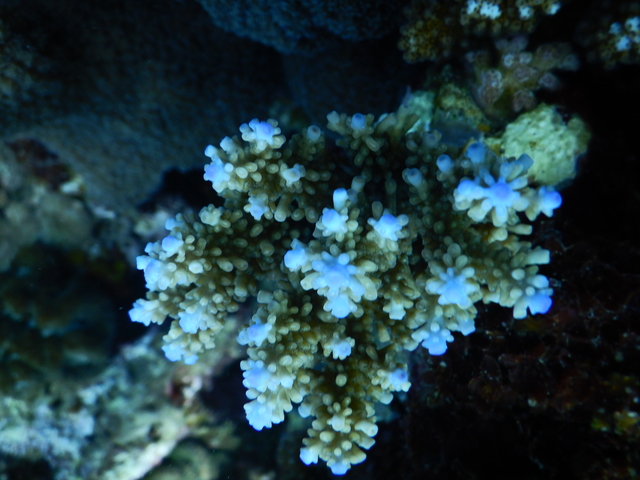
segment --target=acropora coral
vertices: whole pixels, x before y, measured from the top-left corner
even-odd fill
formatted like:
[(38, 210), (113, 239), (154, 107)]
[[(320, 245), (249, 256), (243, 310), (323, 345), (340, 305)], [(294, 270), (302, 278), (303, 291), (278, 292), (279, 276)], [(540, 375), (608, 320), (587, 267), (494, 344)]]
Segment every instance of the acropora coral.
[(562, 200), (553, 187), (531, 184), (528, 172), (535, 161), (523, 151), (518, 157), (502, 158), (473, 138), (463, 148), (445, 144), (438, 133), (411, 129), (418, 117), (403, 106), (397, 112), (374, 119), (374, 115), (329, 113), (328, 129), (340, 137), (333, 143), (319, 127), (313, 125), (286, 139), (275, 120), (261, 121), (254, 119), (240, 127), (241, 137), (225, 137), (218, 147), (209, 145), (204, 152), (210, 160), (203, 175), (224, 200), (224, 206), (206, 206), (198, 213), (179, 214), (165, 223), (169, 234), (160, 241), (148, 244), (136, 267), (144, 271), (148, 294), (135, 302), (130, 319), (147, 325), (173, 318), (163, 349), (168, 359), (193, 364), (204, 351), (215, 347), (216, 334), (223, 329), (226, 317), (242, 304), (257, 306), (236, 339), (247, 348), (248, 359), (241, 363), (249, 402), (244, 406), (248, 421), (257, 431), (281, 422), (296, 403), (301, 416), (314, 418), (299, 456), (306, 465), (323, 459), (336, 476), (364, 460), (377, 432), (375, 403), (389, 404), (395, 393), (411, 388), (406, 353), (421, 345), (433, 355), (443, 355), (457, 331), (466, 336), (475, 330), (476, 302), (497, 303), (512, 310), (515, 319), (549, 311), (553, 289), (537, 267), (550, 261), (550, 252), (525, 240), (540, 213), (551, 216)]
[(404, 59), (409, 62), (417, 62), (425, 60), (435, 60), (447, 57), (469, 43), (470, 36), (487, 35), (495, 37), (518, 34), (526, 34), (533, 31), (543, 16), (556, 14), (567, 0), (414, 0), (405, 11), (407, 22), (401, 29), (400, 49), (404, 51)]
[(592, 60), (597, 60), (603, 62), (606, 68), (611, 68), (619, 64), (636, 64), (640, 62), (640, 2), (636, 1), (626, 2), (597, 2), (588, 9), (587, 13), (577, 28), (577, 40), (588, 48), (588, 57)]
[(488, 49), (467, 53), (464, 58), (473, 74), (470, 89), (477, 103), (487, 115), (493, 118), (507, 119), (518, 113), (533, 109), (538, 103), (534, 92), (539, 89), (556, 90), (562, 85), (560, 80), (552, 70), (577, 70), (579, 63), (577, 56), (572, 53), (570, 45), (566, 43), (548, 43), (538, 46), (534, 52), (525, 51), (528, 41), (523, 35), (510, 40), (500, 39), (495, 44), (498, 55), (497, 61), (493, 60), (494, 55)]

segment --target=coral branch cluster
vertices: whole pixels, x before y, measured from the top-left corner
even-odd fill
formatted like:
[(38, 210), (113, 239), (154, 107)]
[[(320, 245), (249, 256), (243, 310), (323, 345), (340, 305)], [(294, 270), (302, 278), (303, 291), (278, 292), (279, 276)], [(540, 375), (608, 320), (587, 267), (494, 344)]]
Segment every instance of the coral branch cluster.
[(137, 301), (130, 313), (132, 320), (148, 324), (173, 319), (164, 347), (168, 359), (194, 363), (203, 351), (213, 347), (227, 316), (250, 298), (256, 298), (256, 311), (238, 335), (238, 343), (247, 346), (248, 359), (241, 363), (249, 401), (245, 406), (248, 422), (259, 431), (282, 421), (297, 403), (300, 415), (313, 418), (299, 458), (306, 464), (324, 460), (334, 474), (342, 474), (364, 460), (377, 432), (375, 403), (389, 404), (394, 393), (410, 389), (406, 353), (421, 345), (434, 355), (444, 354), (456, 331), (466, 336), (475, 330), (476, 302), (497, 303), (512, 310), (515, 319), (549, 311), (552, 292), (547, 278), (539, 273), (538, 266), (549, 262), (549, 252), (522, 239), (533, 231), (530, 222), (542, 213), (550, 217), (562, 200), (552, 187), (532, 185), (528, 171), (535, 160), (524, 153), (517, 158), (501, 158), (473, 138), (462, 148), (445, 144), (437, 132), (410, 131), (418, 117), (403, 106), (396, 112), (376, 119), (371, 115), (328, 114), (328, 129), (340, 136), (334, 145), (319, 127), (311, 126), (287, 140), (274, 120), (249, 122), (240, 127), (242, 137), (224, 138), (218, 147), (208, 146), (205, 153), (210, 160), (204, 175), (224, 201), (223, 207), (206, 206), (197, 214), (183, 214), (167, 222), (168, 236), (148, 246), (137, 262), (147, 281), (148, 297)]

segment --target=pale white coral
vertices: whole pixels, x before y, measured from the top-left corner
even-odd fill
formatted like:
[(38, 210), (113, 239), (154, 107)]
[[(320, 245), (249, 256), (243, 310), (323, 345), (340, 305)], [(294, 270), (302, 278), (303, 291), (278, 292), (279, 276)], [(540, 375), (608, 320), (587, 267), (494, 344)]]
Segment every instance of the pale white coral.
[(281, 129), (277, 127), (277, 123), (275, 120), (259, 121), (256, 117), (247, 124), (243, 124), (239, 127), (242, 134), (242, 139), (249, 143), (253, 152), (257, 154), (261, 153), (270, 147), (276, 149), (283, 145), (285, 140), (281, 134)]
[(473, 279), (475, 272), (472, 267), (466, 267), (457, 272), (453, 267), (449, 267), (444, 271), (439, 273), (437, 278), (431, 279), (427, 282), (426, 291), (439, 296), (438, 303), (442, 305), (450, 304), (459, 306), (461, 308), (469, 308), (473, 302), (470, 296), (472, 294), (478, 292), (478, 285)]
[(211, 163), (205, 167), (204, 179), (211, 182), (213, 187), (216, 192), (221, 192), (226, 188), (231, 177), (230, 175), (233, 171), (233, 167), (230, 163), (225, 163), (218, 157), (209, 151), (210, 145), (205, 153), (206, 155), (211, 157)]
[(255, 220), (259, 220), (267, 213), (271, 211), (264, 198), (252, 196), (251, 195), (248, 199), (249, 204), (245, 206), (245, 210), (252, 215)]
[(325, 208), (319, 222), (315, 225), (322, 233), (325, 236), (346, 234), (348, 230), (347, 224), (348, 215), (343, 215), (334, 209)]
[(327, 298), (324, 308), (337, 318), (343, 318), (356, 311), (356, 305), (365, 293), (366, 289), (356, 276), (357, 268), (350, 263), (349, 254), (343, 253), (335, 257), (327, 252), (322, 252), (322, 258), (312, 262), (312, 268), (317, 274), (307, 277), (304, 287), (309, 285), (321, 295)]
[(369, 225), (373, 226), (375, 231), (381, 239), (396, 241), (399, 239), (398, 233), (402, 230), (402, 227), (408, 224), (408, 219), (407, 215), (395, 216), (387, 212), (377, 220), (373, 219), (368, 220)]
[(473, 180), (466, 179), (462, 180), (454, 192), (455, 203), (454, 207), (459, 210), (467, 210), (470, 218), (477, 222), (482, 222), (490, 213), (493, 226), (502, 227), (512, 218), (515, 213), (526, 210), (530, 203), (528, 198), (523, 194), (523, 190), (528, 184), (526, 173), (533, 162), (527, 155), (523, 155), (515, 161), (501, 163), (498, 175), (492, 175), (487, 169), (481, 168), (477, 177)]
[(329, 342), (325, 343), (325, 356), (333, 355), (332, 356), (334, 360), (343, 360), (350, 355), (355, 344), (354, 338), (342, 336), (335, 331)]
[(259, 318), (254, 317), (255, 323), (241, 331), (238, 336), (238, 343), (242, 345), (254, 345), (259, 347), (267, 338), (273, 327), (270, 323), (262, 323)]
[(312, 255), (306, 245), (301, 242), (297, 239), (294, 239), (291, 243), (292, 248), (285, 253), (284, 258), (284, 263), (285, 267), (292, 271), (308, 271), (311, 267), (311, 263), (318, 255)]
[(416, 330), (412, 334), (412, 338), (428, 350), (431, 355), (442, 355), (447, 349), (447, 344), (454, 340), (453, 336), (450, 330), (444, 326), (444, 319), (441, 317), (437, 317), (430, 320), (428, 324)]
[(304, 178), (306, 174), (306, 170), (304, 166), (297, 164), (296, 163), (293, 167), (283, 170), (281, 174), (286, 183), (287, 186), (292, 186), (296, 182), (297, 182), (302, 178)]
[[(549, 252), (518, 238), (532, 232), (525, 216), (533, 221), (540, 213), (551, 216), (562, 200), (552, 187), (530, 185), (531, 158), (522, 151), (518, 158), (504, 158), (474, 139), (463, 148), (443, 144), (439, 134), (410, 130), (417, 118), (402, 109), (375, 121), (372, 115), (328, 115), (330, 128), (344, 137), (336, 143), (346, 154), (335, 156), (344, 168), (333, 163), (322, 173), (315, 166), (333, 156), (320, 130), (313, 126), (292, 138), (286, 149), (276, 151), (284, 142), (275, 121), (261, 122), (255, 119), (241, 127), (242, 138), (224, 138), (219, 149), (212, 147), (205, 151), (211, 160), (205, 175), (224, 200), (224, 207), (205, 206), (197, 217), (188, 214), (166, 224), (170, 234), (160, 241), (149, 245), (138, 261), (151, 292), (130, 311), (131, 319), (146, 324), (162, 322), (167, 315), (175, 320), (164, 340), (166, 357), (191, 363), (212, 345), (228, 314), (250, 297), (257, 298), (258, 308), (237, 334), (238, 343), (246, 347), (248, 359), (241, 363), (248, 401), (244, 408), (249, 424), (260, 431), (282, 421), (296, 403), (301, 417), (314, 416), (299, 456), (306, 465), (323, 460), (339, 476), (364, 459), (377, 434), (375, 403), (390, 404), (394, 392), (407, 391), (411, 385), (403, 351), (423, 346), (433, 355), (443, 355), (458, 332), (465, 336), (475, 331), (476, 302), (496, 303), (512, 309), (515, 319), (549, 311), (552, 292), (549, 280), (538, 272), (538, 266), (549, 262)], [(487, 18), (497, 15), (499, 2), (475, 1), (474, 13)], [(372, 165), (388, 165), (401, 160), (382, 179), (372, 175)]]

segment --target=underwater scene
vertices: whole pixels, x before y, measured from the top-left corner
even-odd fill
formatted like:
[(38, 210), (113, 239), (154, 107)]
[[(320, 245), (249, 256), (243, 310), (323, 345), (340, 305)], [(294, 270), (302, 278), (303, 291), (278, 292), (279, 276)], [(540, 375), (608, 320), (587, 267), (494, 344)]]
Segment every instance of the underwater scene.
[(0, 0), (0, 480), (606, 480), (640, 478), (640, 0)]

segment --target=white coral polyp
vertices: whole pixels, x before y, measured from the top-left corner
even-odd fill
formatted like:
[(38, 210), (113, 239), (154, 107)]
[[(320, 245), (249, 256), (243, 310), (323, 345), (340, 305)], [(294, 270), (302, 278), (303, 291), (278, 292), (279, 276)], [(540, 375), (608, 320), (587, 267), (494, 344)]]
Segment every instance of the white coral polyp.
[(455, 166), (453, 161), (449, 155), (443, 154), (438, 157), (436, 164), (439, 170), (443, 173), (448, 174), (452, 172)]
[(260, 431), (264, 428), (271, 428), (273, 424), (281, 423), (284, 419), (282, 408), (272, 406), (272, 405), (266, 402), (261, 402), (257, 400), (254, 400), (244, 405), (247, 421), (254, 429)]
[(335, 210), (340, 211), (346, 206), (346, 203), (349, 199), (349, 195), (346, 189), (342, 188), (338, 188), (333, 193), (333, 201)]
[(403, 171), (403, 176), (406, 182), (411, 185), (415, 187), (419, 186), (424, 182), (424, 178), (421, 172), (416, 168), (411, 168)]
[(353, 130), (360, 131), (364, 130), (366, 127), (366, 118), (363, 114), (357, 113), (351, 117), (351, 126)]
[(407, 370), (403, 368), (397, 368), (388, 374), (388, 378), (391, 388), (395, 391), (408, 391), (411, 385), (409, 381), (409, 376)]
[(493, 210), (493, 215), (492, 219), (495, 226), (502, 226), (507, 222), (509, 215), (509, 210), (512, 209), (516, 211), (520, 211), (525, 209), (528, 203), (516, 189), (518, 184), (520, 184), (519, 179), (507, 183), (504, 178), (499, 178), (496, 182), (490, 175), (485, 180), (490, 186), (484, 190), (485, 200), (482, 202), (483, 210), (488, 207)]
[(335, 333), (330, 342), (326, 345), (328, 350), (330, 351), (332, 355), (334, 360), (344, 360), (351, 354), (352, 348), (355, 344), (355, 340), (349, 337), (342, 337)]
[(229, 163), (224, 163), (219, 157), (215, 156), (211, 158), (211, 163), (205, 167), (204, 179), (211, 182), (213, 187), (216, 192), (221, 193), (227, 186), (230, 179), (230, 173), (233, 172), (233, 166)]
[(150, 290), (162, 291), (172, 286), (172, 273), (166, 264), (156, 259), (146, 256), (138, 256), (136, 260), (138, 269), (143, 270), (146, 283), (146, 287)]
[(389, 213), (386, 213), (381, 216), (379, 220), (369, 219), (368, 224), (372, 225), (377, 234), (383, 239), (396, 241), (399, 239), (398, 234), (402, 229), (402, 227), (408, 224), (408, 217), (404, 215), (395, 216)]
[(281, 174), (283, 179), (285, 180), (286, 186), (290, 187), (296, 182), (305, 177), (306, 173), (306, 170), (304, 166), (296, 164), (292, 167), (284, 170)]
[(406, 313), (405, 307), (403, 302), (397, 300), (392, 298), (386, 306), (385, 304), (385, 310), (389, 314), (389, 318), (393, 320), (401, 320), (405, 317)]
[(190, 365), (194, 364), (198, 360), (198, 356), (186, 350), (179, 339), (173, 341), (164, 345), (162, 349), (167, 359), (173, 362), (178, 361), (182, 359), (186, 365)]
[(157, 300), (153, 301), (143, 299), (139, 299), (134, 302), (133, 307), (129, 312), (129, 316), (132, 321), (144, 324), (145, 326), (149, 326), (152, 323), (162, 323), (166, 316), (159, 310), (159, 303)]
[(178, 314), (179, 324), (182, 330), (186, 333), (190, 333), (194, 334), (198, 332), (198, 330), (205, 330), (207, 327), (207, 321), (209, 317), (207, 310), (206, 305), (198, 305), (189, 307), (184, 310), (181, 310)]
[(412, 338), (428, 350), (430, 354), (436, 356), (444, 354), (447, 349), (447, 343), (453, 342), (454, 338), (449, 329), (445, 327), (443, 317), (434, 317), (426, 325), (417, 330), (412, 333)]
[(323, 236), (338, 235), (347, 233), (348, 229), (347, 225), (348, 217), (347, 215), (342, 215), (334, 209), (325, 208), (319, 222), (318, 227), (322, 232)]
[(242, 139), (252, 144), (252, 146), (256, 153), (259, 153), (267, 149), (267, 147), (279, 148), (284, 142), (284, 138), (278, 136), (282, 131), (277, 127), (277, 123), (273, 120), (265, 121), (261, 121), (254, 117), (248, 124), (243, 124), (239, 127), (242, 134)]
[[(519, 176), (509, 181), (513, 164), (502, 164), (500, 171), (500, 175), (496, 180), (487, 170), (483, 169), (475, 180), (462, 180), (454, 192), (455, 206), (457, 210), (468, 210), (469, 217), (476, 222), (482, 222), (491, 212), (491, 219), (494, 226), (499, 227), (503, 226), (507, 223), (512, 212), (518, 212), (526, 210), (530, 203), (528, 198), (522, 195), (521, 191), (528, 183), (526, 177)], [(486, 187), (481, 186), (482, 182)]]
[(266, 392), (272, 380), (271, 376), (267, 369), (262, 361), (246, 360), (248, 361), (242, 362), (244, 371), (243, 376), (244, 377), (243, 384), (246, 388), (256, 390), (259, 392)]
[(177, 253), (183, 245), (184, 241), (171, 235), (168, 235), (162, 240), (161, 245), (162, 248), (166, 254), (167, 257), (170, 257)]
[(538, 199), (540, 207), (540, 211), (550, 218), (553, 214), (554, 210), (561, 206), (562, 202), (562, 198), (560, 194), (549, 187), (542, 186), (538, 191)]
[(322, 252), (322, 259), (313, 261), (312, 268), (321, 275), (315, 276), (311, 286), (327, 299), (324, 308), (337, 318), (344, 318), (357, 310), (355, 302), (359, 302), (365, 293), (365, 288), (356, 277), (357, 268), (350, 264), (349, 254), (343, 253), (336, 257), (327, 252)]
[(249, 204), (245, 208), (252, 216), (256, 220), (260, 220), (265, 213), (270, 212), (270, 210), (263, 198), (251, 196), (248, 198)]
[(464, 309), (471, 307), (473, 301), (469, 295), (478, 291), (478, 286), (476, 282), (472, 280), (475, 273), (474, 269), (470, 267), (466, 267), (458, 274), (453, 267), (448, 267), (446, 271), (439, 274), (439, 279), (431, 279), (427, 281), (426, 288), (427, 292), (439, 295), (438, 303), (441, 305), (447, 305), (452, 304)]
[(261, 323), (259, 317), (254, 316), (253, 320), (257, 322), (239, 332), (237, 339), (238, 343), (242, 345), (248, 345), (260, 347), (263, 342), (268, 338), (269, 334), (273, 327), (270, 323)]
[(320, 138), (322, 134), (322, 130), (318, 127), (314, 125), (309, 126), (306, 131), (306, 139), (313, 143), (317, 142)]
[(553, 212), (562, 204), (562, 196), (551, 187), (541, 186), (529, 199), (529, 205), (525, 212), (528, 218), (531, 220), (535, 219), (540, 213), (544, 213), (548, 217), (553, 216)]
[(485, 162), (486, 154), (486, 148), (483, 144), (479, 142), (475, 142), (468, 147), (465, 153), (466, 157), (470, 159), (473, 164), (479, 165)]
[(244, 406), (247, 419), (251, 426), (255, 429), (271, 428), (272, 425), (284, 421), (284, 411), (290, 411), (292, 407), (289, 400), (283, 401), (283, 391), (288, 392), (288, 397), (297, 402), (302, 400), (292, 389), (295, 378), (291, 373), (281, 370), (274, 364), (267, 365), (261, 360), (249, 359), (241, 362), (244, 380), (243, 384), (247, 389), (247, 397), (252, 400)]
[(515, 301), (514, 308), (514, 319), (521, 319), (526, 318), (528, 309), (532, 315), (541, 313), (543, 314), (548, 312), (552, 305), (552, 299), (553, 289), (549, 287), (549, 279), (543, 275), (536, 275), (526, 279), (526, 286), (521, 290), (519, 298)]
[(291, 243), (292, 249), (287, 252), (284, 256), (284, 261), (285, 267), (292, 271), (307, 270), (307, 267), (312, 261), (308, 253), (305, 245), (297, 239), (294, 239)]

